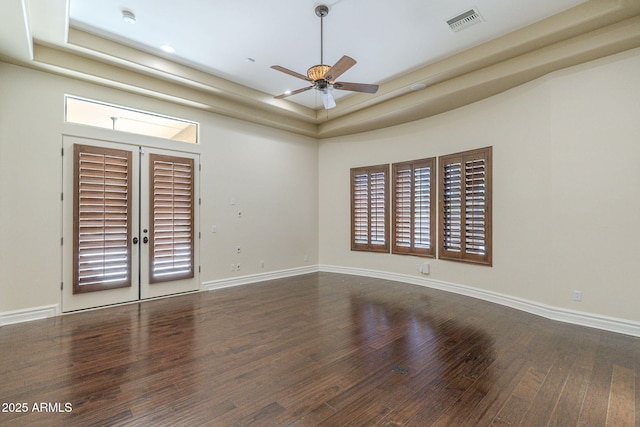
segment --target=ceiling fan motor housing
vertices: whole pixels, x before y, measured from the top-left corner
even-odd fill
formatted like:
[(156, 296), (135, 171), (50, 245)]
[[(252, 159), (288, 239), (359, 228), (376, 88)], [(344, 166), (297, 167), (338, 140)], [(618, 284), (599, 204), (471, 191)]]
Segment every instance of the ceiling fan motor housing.
[(324, 79), (324, 77), (327, 72), (331, 67), (327, 65), (321, 64), (310, 67), (307, 71), (307, 76), (313, 81), (317, 81), (323, 79)]

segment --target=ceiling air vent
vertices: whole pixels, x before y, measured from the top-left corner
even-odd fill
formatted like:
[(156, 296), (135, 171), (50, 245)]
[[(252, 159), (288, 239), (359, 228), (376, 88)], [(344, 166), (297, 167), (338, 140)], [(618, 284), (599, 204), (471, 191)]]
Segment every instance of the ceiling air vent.
[(458, 15), (446, 21), (452, 30), (456, 32), (460, 31), (468, 27), (478, 23), (483, 22), (483, 18), (475, 7)]

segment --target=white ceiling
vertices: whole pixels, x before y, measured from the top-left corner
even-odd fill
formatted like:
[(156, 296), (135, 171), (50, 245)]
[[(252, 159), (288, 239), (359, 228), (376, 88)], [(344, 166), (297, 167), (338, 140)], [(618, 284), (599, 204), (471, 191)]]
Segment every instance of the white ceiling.
[[(327, 4), (330, 8), (329, 14), (324, 20), (324, 62), (331, 65), (344, 55), (352, 56), (358, 63), (341, 77), (342, 81), (379, 84), (458, 52), (493, 39), (582, 3), (586, 0), (404, 0), (393, 2), (386, 0), (241, 0), (70, 0), (67, 6), (69, 26), (184, 64), (271, 95), (308, 86), (306, 82), (271, 69), (271, 65), (280, 65), (305, 75), (307, 68), (320, 62), (320, 19), (314, 13), (316, 4)], [(66, 29), (45, 28), (47, 2), (31, 0), (31, 8), (42, 6), (42, 14), (32, 10), (34, 37), (49, 43), (60, 43), (55, 38)], [(485, 21), (458, 32), (452, 31), (445, 21), (474, 7), (479, 11)], [(312, 108), (322, 108), (322, 101), (317, 91), (310, 91), (287, 98), (293, 102)], [(123, 22), (122, 11), (126, 9), (136, 14), (136, 24)], [(177, 51), (170, 55), (159, 49), (163, 45), (171, 45)], [(333, 91), (337, 101), (350, 92)]]

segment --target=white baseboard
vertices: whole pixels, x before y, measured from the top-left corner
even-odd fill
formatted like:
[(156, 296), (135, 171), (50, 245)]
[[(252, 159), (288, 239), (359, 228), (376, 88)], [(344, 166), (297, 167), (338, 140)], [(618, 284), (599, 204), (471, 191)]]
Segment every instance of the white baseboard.
[(302, 267), (263, 273), (237, 277), (221, 279), (207, 282), (203, 282), (202, 290), (211, 290), (250, 284), (264, 281), (278, 279), (317, 272), (318, 272), (318, 265), (313, 265), (315, 266)]
[[(303, 267), (258, 274), (244, 276), (217, 280), (202, 283), (202, 290), (210, 290), (242, 285), (294, 276), (311, 273), (318, 272), (318, 265)], [(61, 314), (60, 308), (58, 304), (5, 312), (0, 312), (0, 327), (6, 325), (53, 317), (57, 316)], [(132, 303), (136, 303), (141, 301), (133, 301)], [(105, 307), (99, 307), (94, 309), (100, 309)]]
[(604, 316), (596, 314), (571, 310), (547, 305), (536, 302), (494, 292), (457, 284), (439, 281), (416, 276), (365, 269), (325, 265), (319, 265), (319, 271), (356, 275), (395, 281), (433, 288), (479, 299), (509, 307), (557, 321), (605, 330), (633, 336), (640, 337), (640, 323), (623, 319)]
[(28, 321), (37, 320), (58, 316), (60, 313), (59, 305), (50, 305), (31, 308), (0, 313), (0, 326), (24, 322)]
[[(441, 290), (479, 299), (509, 307), (557, 321), (605, 330), (633, 336), (640, 337), (640, 323), (623, 319), (610, 317), (551, 306), (532, 301), (481, 289), (415, 276), (365, 269), (338, 266), (322, 265), (310, 266), (211, 281), (203, 283), (202, 290), (213, 290), (312, 273), (320, 271), (362, 276), (402, 282)], [(0, 326), (52, 317), (60, 315), (60, 306), (56, 304), (0, 313)]]

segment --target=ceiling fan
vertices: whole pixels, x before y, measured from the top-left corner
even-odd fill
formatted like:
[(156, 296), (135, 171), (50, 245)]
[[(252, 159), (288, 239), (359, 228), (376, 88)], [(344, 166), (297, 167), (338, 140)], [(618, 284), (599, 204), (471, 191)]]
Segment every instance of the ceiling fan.
[(378, 89), (378, 85), (358, 83), (342, 82), (335, 82), (337, 78), (357, 63), (353, 58), (345, 55), (332, 66), (323, 64), (323, 19), (328, 15), (329, 9), (327, 5), (318, 5), (315, 9), (315, 13), (321, 20), (321, 41), (320, 64), (308, 68), (306, 76), (278, 65), (275, 65), (270, 68), (313, 83), (307, 87), (292, 91), (288, 91), (280, 95), (274, 97), (280, 99), (312, 89), (316, 89), (321, 93), (324, 106), (328, 109), (335, 107), (336, 103), (331, 93), (332, 89), (342, 90), (367, 93), (376, 93)]

